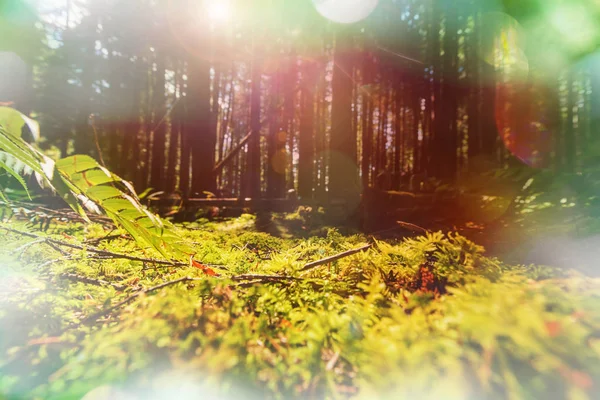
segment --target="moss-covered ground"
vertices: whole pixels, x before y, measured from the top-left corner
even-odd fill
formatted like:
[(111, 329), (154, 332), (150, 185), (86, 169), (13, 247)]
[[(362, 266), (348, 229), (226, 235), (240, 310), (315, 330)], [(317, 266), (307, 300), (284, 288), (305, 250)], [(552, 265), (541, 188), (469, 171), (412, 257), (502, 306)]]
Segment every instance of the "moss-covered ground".
[[(353, 398), (364, 399), (593, 399), (600, 395), (600, 280), (569, 270), (541, 266), (507, 265), (486, 256), (485, 249), (456, 233), (438, 233), (386, 241), (330, 228), (307, 229), (322, 226), (318, 212), (274, 216), (278, 232), (266, 233), (250, 214), (220, 222), (203, 221), (178, 226), (184, 237), (195, 245), (197, 264), (176, 266), (121, 258), (119, 254), (151, 260), (159, 257), (151, 251), (142, 251), (127, 236), (99, 224), (51, 223), (44, 232), (17, 220), (0, 225), (14, 230), (0, 233), (0, 396), (9, 399), (322, 399)], [(306, 270), (307, 263), (372, 243), (367, 250)], [(67, 247), (64, 243), (107, 250), (103, 253)], [(17, 231), (34, 233), (39, 238), (27, 237)]]

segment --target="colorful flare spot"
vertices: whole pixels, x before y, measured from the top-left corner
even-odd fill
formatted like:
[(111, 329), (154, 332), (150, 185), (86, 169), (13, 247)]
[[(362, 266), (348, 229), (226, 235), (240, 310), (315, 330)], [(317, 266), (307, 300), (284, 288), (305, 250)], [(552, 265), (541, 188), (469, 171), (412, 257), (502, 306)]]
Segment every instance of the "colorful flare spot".
[(271, 165), (274, 171), (280, 174), (284, 174), (286, 170), (287, 161), (288, 157), (287, 150), (283, 149), (276, 152), (271, 159)]
[(498, 132), (505, 146), (512, 154), (523, 162), (533, 167), (542, 168), (546, 166), (552, 143), (551, 131), (542, 101), (544, 94), (544, 88), (521, 83), (509, 83), (498, 86), (497, 93), (495, 115)]
[(378, 4), (378, 0), (313, 0), (313, 3), (319, 13), (326, 18), (334, 22), (349, 24), (358, 22), (368, 17), (374, 10)]
[(287, 139), (287, 132), (283, 131), (279, 131), (276, 136), (276, 140), (278, 144), (285, 144)]
[(208, 4), (207, 9), (207, 13), (210, 20), (217, 22), (225, 21), (228, 20), (231, 14), (231, 10), (230, 6), (229, 1), (225, 0), (213, 0)]
[(482, 56), (484, 61), (498, 69), (503, 70), (510, 75), (518, 74), (523, 75), (527, 75), (529, 68), (529, 63), (524, 51), (525, 41), (525, 31), (517, 21), (512, 17), (504, 13), (498, 12), (491, 12), (485, 14), (482, 19), (482, 25), (486, 31), (484, 35), (491, 35), (493, 45), (487, 49)]

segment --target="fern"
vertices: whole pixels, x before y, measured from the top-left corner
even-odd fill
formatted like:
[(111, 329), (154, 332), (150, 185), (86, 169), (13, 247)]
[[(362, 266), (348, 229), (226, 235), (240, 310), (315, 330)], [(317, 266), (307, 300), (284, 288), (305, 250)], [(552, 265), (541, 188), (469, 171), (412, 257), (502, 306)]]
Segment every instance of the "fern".
[[(151, 247), (167, 258), (175, 257), (181, 259), (190, 257), (193, 253), (182, 241), (172, 226), (144, 208), (131, 184), (101, 166), (91, 157), (84, 155), (76, 155), (64, 158), (56, 162), (39, 151), (20, 137), (21, 130), (27, 123), (36, 137), (37, 129), (35, 123), (15, 110), (5, 107), (0, 107), (0, 168), (12, 176), (27, 190), (27, 185), (22, 176), (35, 175), (41, 186), (50, 189), (57, 194), (75, 211), (88, 222), (87, 211), (100, 214), (104, 213), (125, 230), (141, 245)], [(0, 188), (0, 197), (7, 198)]]

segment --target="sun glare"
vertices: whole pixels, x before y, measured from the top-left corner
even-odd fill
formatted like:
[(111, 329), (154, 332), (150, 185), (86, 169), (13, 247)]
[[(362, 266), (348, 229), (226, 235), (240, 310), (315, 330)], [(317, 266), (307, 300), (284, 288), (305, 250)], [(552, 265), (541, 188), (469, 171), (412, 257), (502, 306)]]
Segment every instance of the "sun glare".
[(314, 5), (319, 13), (326, 18), (332, 21), (339, 23), (349, 24), (358, 22), (368, 17), (374, 10), (378, 4), (378, 0), (312, 0)]
[(225, 21), (229, 18), (231, 13), (231, 9), (230, 4), (228, 0), (214, 0), (209, 3), (208, 8), (208, 16), (210, 20), (217, 22)]

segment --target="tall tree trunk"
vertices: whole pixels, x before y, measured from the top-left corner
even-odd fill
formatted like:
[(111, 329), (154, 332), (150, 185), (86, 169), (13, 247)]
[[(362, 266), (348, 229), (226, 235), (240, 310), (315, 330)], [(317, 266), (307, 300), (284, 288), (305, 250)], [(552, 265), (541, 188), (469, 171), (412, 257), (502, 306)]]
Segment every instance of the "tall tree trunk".
[(420, 80), (416, 80), (411, 83), (412, 89), (411, 105), (412, 113), (412, 122), (413, 156), (412, 173), (418, 173), (421, 165), (420, 157), (421, 143), (419, 139), (419, 133), (421, 117), (421, 97), (422, 83)]
[(166, 129), (166, 123), (165, 119), (166, 113), (165, 84), (165, 61), (164, 54), (158, 53), (156, 60), (156, 70), (153, 91), (153, 108), (152, 131), (153, 142), (152, 143), (152, 151), (150, 173), (150, 178), (151, 186), (156, 190), (161, 191), (165, 189), (165, 151)]
[(458, 77), (457, 61), (458, 59), (458, 11), (453, 8), (446, 9), (446, 18), (444, 40), (443, 75), (442, 104), (442, 112), (440, 124), (440, 134), (444, 137), (439, 139), (443, 147), (440, 149), (442, 157), (440, 177), (448, 182), (453, 182), (456, 177), (458, 137), (457, 126), (458, 97), (457, 93)]
[(441, 159), (444, 150), (443, 146), (444, 134), (443, 118), (444, 108), (442, 93), (442, 72), (441, 45), (440, 33), (441, 27), (441, 19), (440, 0), (433, 0), (430, 34), (431, 48), (431, 60), (433, 72), (433, 81), (432, 85), (433, 91), (433, 98), (432, 103), (433, 113), (428, 152), (428, 172), (434, 176), (439, 176), (441, 171), (442, 165)]
[(468, 46), (465, 46), (467, 71), (467, 81), (469, 86), (468, 103), (467, 107), (468, 121), (467, 133), (468, 137), (468, 157), (473, 158), (481, 152), (480, 127), (481, 84), (479, 70), (480, 65), (479, 60), (480, 56), (480, 15), (477, 10), (474, 17), (474, 31), (470, 33)]
[(567, 74), (566, 84), (567, 86), (567, 96), (566, 100), (567, 112), (565, 124), (565, 171), (571, 173), (575, 172), (576, 144), (574, 121), (575, 93), (574, 92), (574, 73), (571, 69)]
[(402, 154), (403, 150), (402, 141), (403, 143), (404, 133), (402, 124), (404, 117), (404, 91), (405, 87), (404, 80), (400, 72), (397, 72), (397, 78), (395, 81), (395, 111), (394, 113), (395, 117), (394, 122), (395, 122), (393, 142), (394, 144), (393, 172), (394, 180), (394, 186), (397, 190), (399, 186), (399, 181), (402, 169), (403, 169), (403, 159)]
[(216, 188), (216, 180), (213, 171), (215, 164), (216, 131), (212, 123), (211, 109), (210, 72), (210, 63), (206, 59), (198, 57), (190, 60), (188, 75), (188, 101), (187, 118), (190, 131), (188, 137), (192, 155), (192, 186), (191, 191), (194, 196), (201, 195), (204, 191), (215, 192)]
[(145, 73), (146, 77), (145, 82), (145, 97), (143, 107), (143, 123), (142, 128), (138, 137), (138, 141), (137, 146), (141, 154), (141, 164), (137, 171), (136, 186), (140, 188), (147, 188), (149, 183), (150, 168), (152, 115), (152, 88), (152, 77), (151, 68), (147, 65), (145, 65)]
[(181, 143), (183, 119), (184, 119), (184, 105), (182, 95), (183, 86), (182, 71), (178, 69), (176, 72), (175, 82), (176, 88), (176, 95), (174, 99), (173, 109), (171, 117), (171, 124), (169, 145), (168, 166), (166, 176), (166, 189), (170, 192), (174, 192), (177, 187), (177, 177), (176, 175), (177, 163), (180, 158)]
[(279, 98), (281, 91), (281, 71), (278, 71), (273, 74), (270, 84), (270, 98), (274, 100), (269, 102), (269, 126), (267, 150), (267, 196), (270, 198), (280, 198), (284, 197), (285, 183), (285, 176), (287, 161), (287, 153), (285, 149), (286, 142), (284, 133), (280, 131), (281, 124), (280, 115), (281, 114), (279, 106), (275, 100)]
[(288, 154), (287, 185), (288, 189), (293, 189), (295, 186), (294, 163), (295, 128), (294, 121), (296, 103), (295, 105), (297, 74), (297, 60), (295, 52), (292, 51), (287, 61), (285, 74), (286, 78), (282, 83), (284, 102), (283, 123), (284, 129), (287, 134), (288, 146)]
[(349, 32), (339, 29), (336, 35), (334, 54), (334, 67), (332, 81), (332, 112), (331, 119), (332, 123), (330, 145), (329, 144), (330, 158), (329, 185), (331, 198), (345, 198), (349, 203), (357, 202), (360, 194), (360, 185), (358, 179), (358, 169), (356, 159), (357, 146), (355, 134), (352, 130), (352, 40)]
[(303, 198), (308, 199), (313, 197), (313, 178), (314, 150), (314, 94), (316, 79), (316, 66), (311, 62), (305, 61), (303, 67), (303, 77), (301, 91), (301, 111), (299, 137), (299, 162), (298, 185), (298, 195)]
[(249, 192), (253, 199), (259, 198), (261, 194), (261, 174), (260, 151), (260, 137), (261, 125), (260, 121), (261, 109), (261, 70), (260, 59), (255, 55), (252, 66), (251, 104), (250, 109), (250, 119), (252, 136), (248, 143), (248, 156), (247, 160)]
[(498, 27), (492, 26), (481, 26), (480, 30), (481, 38), (479, 54), (491, 54), (491, 60), (488, 62), (481, 60), (481, 74), (480, 76), (482, 83), (480, 109), (480, 119), (481, 129), (480, 134), (481, 152), (492, 161), (492, 157), (495, 155), (498, 141), (498, 130), (495, 116), (497, 87), (497, 74), (495, 68), (495, 60), (494, 53), (496, 32), (498, 32)]
[(139, 68), (137, 63), (132, 67), (131, 76), (131, 85), (128, 89), (132, 92), (131, 103), (128, 109), (122, 126), (124, 135), (122, 151), (122, 158), (120, 161), (120, 170), (122, 178), (132, 181), (135, 179), (135, 172), (138, 160), (136, 156), (132, 156), (132, 148), (134, 147), (140, 128), (140, 114), (141, 80), (139, 76)]
[(371, 55), (365, 50), (363, 66), (363, 76), (362, 107), (362, 152), (361, 169), (363, 190), (367, 189), (370, 185), (370, 177), (372, 153), (373, 131), (373, 102), (371, 98), (369, 87), (372, 77), (372, 66)]

